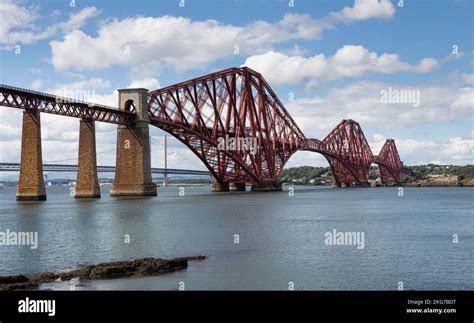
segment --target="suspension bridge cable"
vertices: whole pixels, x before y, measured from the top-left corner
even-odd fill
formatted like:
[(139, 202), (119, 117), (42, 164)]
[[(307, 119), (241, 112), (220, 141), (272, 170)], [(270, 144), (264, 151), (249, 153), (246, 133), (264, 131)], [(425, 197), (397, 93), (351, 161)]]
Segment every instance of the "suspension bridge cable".
[[(202, 169), (203, 167), (203, 165), (195, 162), (190, 161), (188, 158), (184, 157), (183, 157), (176, 152), (172, 152), (171, 155), (177, 158), (181, 161), (189, 165)], [(157, 139), (152, 136), (150, 136), (152, 142), (158, 146), (163, 152), (164, 149), (164, 145)]]

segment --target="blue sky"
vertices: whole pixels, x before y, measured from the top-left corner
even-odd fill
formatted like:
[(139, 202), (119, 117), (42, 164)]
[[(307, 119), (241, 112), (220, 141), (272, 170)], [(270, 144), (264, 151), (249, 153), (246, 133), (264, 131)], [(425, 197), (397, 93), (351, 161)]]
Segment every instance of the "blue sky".
[[(406, 1), (399, 7), (399, 0), (313, 1), (295, 0), (292, 8), (287, 0), (236, 1), (186, 0), (182, 8), (179, 0), (151, 1), (76, 1), (72, 8), (69, 1), (37, 1), (3, 0), (0, 9), (1, 83), (63, 95), (68, 90), (90, 93), (88, 100), (110, 105), (116, 105), (115, 89), (139, 85), (154, 89), (232, 66), (248, 65), (262, 73), (308, 137), (323, 138), (342, 118), (352, 118), (360, 122), (373, 151), (377, 153), (386, 137), (395, 138), (402, 158), (407, 164), (434, 162), (460, 164), (473, 163), (474, 134), (473, 129), (473, 2), (468, 0)], [(72, 160), (77, 156), (77, 121), (55, 116), (43, 116), (43, 143), (46, 148), (50, 141), (56, 149), (44, 149), (45, 161)], [(1, 108), (1, 161), (18, 161), (21, 126), (21, 114)], [(102, 124), (98, 129), (99, 164), (113, 164), (115, 127)], [(381, 91), (389, 89), (419, 91), (421, 104), (415, 108), (412, 103), (381, 103)], [(195, 168), (202, 167), (192, 153), (173, 140), (171, 146), (175, 153), (169, 158), (178, 167)], [(297, 153), (287, 165), (328, 165), (318, 154)], [(158, 143), (151, 161), (156, 166), (161, 166), (160, 147)], [(163, 133), (155, 128), (152, 132), (158, 142)], [(239, 54), (234, 53), (234, 46), (239, 46)], [(295, 100), (289, 101), (290, 93)]]

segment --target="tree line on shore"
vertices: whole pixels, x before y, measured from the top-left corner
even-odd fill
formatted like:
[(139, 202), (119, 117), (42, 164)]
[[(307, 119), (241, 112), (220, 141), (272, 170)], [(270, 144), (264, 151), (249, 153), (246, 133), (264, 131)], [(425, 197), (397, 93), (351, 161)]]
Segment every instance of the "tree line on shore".
[[(474, 165), (467, 165), (463, 166), (453, 165), (446, 165), (429, 164), (425, 165), (404, 166), (403, 173), (406, 174), (409, 180), (422, 180), (430, 177), (441, 176), (456, 176), (461, 180), (474, 178)], [(334, 179), (332, 171), (329, 166), (325, 167), (300, 166), (298, 167), (285, 168), (281, 175), (281, 180), (286, 183), (294, 183), (306, 185), (331, 185)], [(369, 171), (369, 180), (376, 180), (379, 176), (378, 166), (372, 165)]]

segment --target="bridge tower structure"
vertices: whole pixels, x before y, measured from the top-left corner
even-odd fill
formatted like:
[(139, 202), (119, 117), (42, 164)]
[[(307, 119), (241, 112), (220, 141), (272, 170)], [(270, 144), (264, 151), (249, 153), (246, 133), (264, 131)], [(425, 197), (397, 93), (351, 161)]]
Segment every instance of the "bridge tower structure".
[(133, 89), (118, 89), (119, 101), (119, 110), (134, 113), (135, 119), (132, 125), (117, 125), (116, 167), (115, 178), (110, 191), (111, 196), (157, 196), (157, 191), (156, 184), (152, 183), (151, 170), (151, 159), (149, 135), (149, 118), (147, 104), (148, 94), (148, 90), (143, 88), (137, 88)]

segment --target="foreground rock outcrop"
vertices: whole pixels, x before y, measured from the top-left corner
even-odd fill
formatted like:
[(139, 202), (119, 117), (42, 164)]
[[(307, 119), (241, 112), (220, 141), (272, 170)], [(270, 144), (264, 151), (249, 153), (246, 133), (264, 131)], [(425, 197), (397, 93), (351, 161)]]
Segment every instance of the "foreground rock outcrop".
[(22, 290), (37, 289), (40, 284), (51, 282), (58, 280), (65, 281), (75, 278), (86, 280), (109, 279), (137, 275), (153, 275), (170, 272), (187, 268), (188, 264), (188, 260), (196, 260), (200, 261), (205, 259), (205, 256), (193, 256), (191, 257), (184, 257), (172, 259), (149, 258), (145, 258), (128, 261), (121, 261), (102, 263), (95, 265), (83, 265), (74, 270), (59, 272), (46, 272), (27, 276), (23, 275), (7, 276), (0, 276), (0, 290)]

